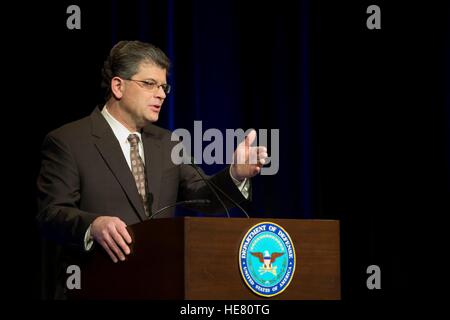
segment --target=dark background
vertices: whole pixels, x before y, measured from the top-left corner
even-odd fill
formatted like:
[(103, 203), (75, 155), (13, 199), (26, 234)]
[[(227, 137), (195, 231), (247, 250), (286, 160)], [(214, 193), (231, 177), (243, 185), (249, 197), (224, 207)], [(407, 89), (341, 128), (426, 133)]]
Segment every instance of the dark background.
[[(9, 123), (21, 145), (9, 144), (13, 150), (18, 150), (24, 162), (20, 173), (26, 177), (25, 181), (12, 180), (5, 201), (16, 204), (4, 212), (12, 219), (10, 240), (19, 248), (8, 264), (14, 273), (5, 278), (13, 283), (10, 296), (31, 299), (40, 299), (40, 259), (39, 236), (34, 220), (36, 212), (35, 183), (39, 168), (41, 143), (46, 133), (66, 123), (88, 115), (104, 97), (100, 87), (100, 70), (109, 50), (117, 41), (137, 39), (154, 43), (165, 51), (174, 64), (168, 81), (173, 85), (173, 92), (167, 99), (158, 124), (169, 129), (182, 128), (193, 129), (193, 120), (203, 120), (203, 128), (252, 128), (280, 129), (280, 170), (276, 176), (259, 176), (253, 179), (254, 201), (248, 208), (252, 217), (335, 219), (341, 220), (342, 298), (347, 301), (374, 301), (413, 298), (434, 292), (422, 286), (437, 285), (444, 274), (439, 247), (442, 242), (442, 220), (449, 211), (450, 90), (450, 6), (442, 1), (415, 3), (408, 1), (342, 1), (280, 0), (275, 2), (237, 1), (63, 1), (28, 4), (4, 12), (17, 18), (5, 23), (4, 51), (20, 61), (8, 82), (17, 90), (8, 92), (14, 103), (5, 103)], [(366, 268), (372, 264), (380, 265), (382, 290), (369, 291), (366, 287)], [(68, 30), (66, 8), (73, 3), (81, 7), (81, 30)], [(373, 3), (381, 7), (381, 30), (368, 30), (366, 8)], [(223, 166), (203, 166), (206, 172), (212, 173)], [(7, 70), (9, 58), (2, 67)]]

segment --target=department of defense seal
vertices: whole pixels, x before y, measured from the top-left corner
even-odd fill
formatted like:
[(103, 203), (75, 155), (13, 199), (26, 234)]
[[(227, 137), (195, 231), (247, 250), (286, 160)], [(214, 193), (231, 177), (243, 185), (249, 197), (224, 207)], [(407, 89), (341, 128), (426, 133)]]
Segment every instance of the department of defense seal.
[(288, 233), (280, 226), (271, 222), (261, 222), (251, 227), (245, 235), (241, 243), (239, 251), (239, 262), (241, 274), (248, 287), (255, 293), (261, 296), (267, 297), (271, 297), (279, 294), (287, 288), (291, 281), (295, 271), (296, 262), (295, 249), (292, 241)]

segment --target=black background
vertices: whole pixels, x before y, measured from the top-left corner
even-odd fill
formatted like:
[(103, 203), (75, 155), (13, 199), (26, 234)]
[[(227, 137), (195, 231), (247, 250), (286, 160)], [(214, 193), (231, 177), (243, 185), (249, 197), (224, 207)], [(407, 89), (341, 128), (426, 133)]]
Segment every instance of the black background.
[[(275, 177), (258, 177), (254, 179), (254, 203), (248, 207), (253, 216), (339, 219), (341, 223), (342, 298), (347, 302), (378, 302), (431, 297), (444, 274), (441, 252), (443, 220), (449, 209), (449, 72), (450, 9), (444, 2), (370, 1), (280, 1), (276, 3), (222, 2), (220, 6), (199, 1), (176, 3), (173, 32), (178, 32), (172, 51), (176, 57), (173, 79), (178, 93), (173, 98), (176, 109), (175, 126), (189, 128), (194, 120), (204, 120), (210, 127), (229, 128), (241, 127), (279, 128), (282, 136), (280, 173)], [(82, 11), (82, 30), (67, 30), (65, 9), (73, 2), (63, 1), (56, 3), (37, 3), (5, 7), (5, 14), (14, 18), (2, 20), (5, 58), (3, 68), (9, 95), (3, 97), (7, 149), (20, 155), (21, 172), (8, 169), (10, 160), (6, 157), (5, 175), (8, 179), (4, 213), (7, 218), (8, 256), (6, 264), (12, 269), (4, 279), (11, 282), (10, 298), (39, 300), (40, 282), (40, 256), (38, 231), (35, 226), (35, 181), (39, 168), (39, 148), (45, 134), (56, 127), (87, 115), (103, 97), (99, 89), (101, 64), (114, 41), (134, 38), (154, 42), (166, 51), (170, 44), (166, 1), (98, 3), (76, 1)], [(382, 289), (371, 291), (366, 288), (366, 267), (372, 264), (380, 265), (382, 272)], [(367, 30), (365, 9), (372, 4), (380, 5), (382, 14), (382, 30)], [(210, 80), (209, 88), (220, 86), (237, 91), (231, 94), (236, 100), (196, 89), (196, 85)], [(216, 20), (230, 24), (233, 33), (213, 28), (219, 34), (208, 34), (204, 27)], [(226, 71), (228, 62), (241, 72), (208, 77), (208, 70)], [(297, 12), (308, 12), (307, 33), (300, 23), (303, 16)], [(148, 20), (139, 8), (144, 3), (151, 13)], [(170, 116), (167, 109), (159, 124), (168, 125)], [(235, 102), (228, 112), (223, 112), (229, 102)], [(301, 130), (305, 123), (309, 127), (307, 135)], [(210, 42), (200, 45), (194, 43), (206, 39)], [(21, 143), (12, 143), (11, 135)], [(303, 57), (309, 70), (304, 71)], [(202, 108), (196, 107), (199, 98)]]

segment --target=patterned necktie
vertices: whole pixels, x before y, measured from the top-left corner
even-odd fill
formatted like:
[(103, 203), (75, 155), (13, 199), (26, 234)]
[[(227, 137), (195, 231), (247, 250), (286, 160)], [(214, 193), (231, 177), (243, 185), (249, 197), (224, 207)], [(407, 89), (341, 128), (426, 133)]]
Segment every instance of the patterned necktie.
[(148, 191), (147, 185), (147, 181), (145, 175), (145, 170), (144, 165), (142, 159), (139, 154), (139, 147), (138, 145), (139, 139), (138, 135), (134, 134), (130, 134), (128, 137), (128, 141), (130, 142), (130, 147), (131, 169), (136, 183), (137, 189), (142, 199), (146, 215), (149, 216), (150, 211), (148, 206), (147, 189)]

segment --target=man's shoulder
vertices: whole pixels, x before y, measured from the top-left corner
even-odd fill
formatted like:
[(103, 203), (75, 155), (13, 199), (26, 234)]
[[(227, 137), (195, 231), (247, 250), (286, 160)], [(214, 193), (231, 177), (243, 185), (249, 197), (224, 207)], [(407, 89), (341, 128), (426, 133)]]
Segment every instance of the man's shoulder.
[(90, 132), (91, 123), (89, 115), (83, 118), (75, 121), (73, 121), (65, 124), (49, 132), (48, 135), (49, 136), (60, 138), (67, 138), (74, 137), (85, 134)]
[(170, 140), (172, 135), (172, 132), (169, 130), (158, 126), (152, 123), (151, 123), (144, 128), (144, 132), (145, 132), (161, 140)]
[(78, 145), (81, 143), (90, 141), (89, 137), (93, 134), (93, 126), (94, 122), (98, 122), (99, 114), (101, 118), (99, 110), (95, 109), (92, 113), (82, 118), (65, 124), (49, 132), (46, 137), (46, 140), (51, 139), (49, 140), (60, 141), (66, 143), (72, 144), (74, 143)]

